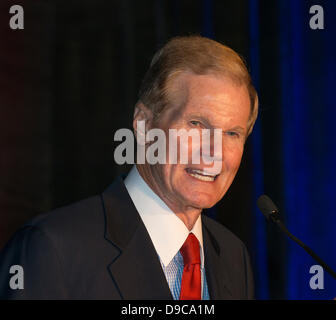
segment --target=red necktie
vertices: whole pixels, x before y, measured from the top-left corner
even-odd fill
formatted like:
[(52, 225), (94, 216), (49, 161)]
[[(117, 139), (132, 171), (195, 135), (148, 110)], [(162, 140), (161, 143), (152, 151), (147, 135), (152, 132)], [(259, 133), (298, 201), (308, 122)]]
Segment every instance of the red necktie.
[(201, 282), (200, 259), (200, 249), (199, 242), (196, 237), (193, 233), (189, 233), (188, 237), (181, 248), (180, 251), (184, 261), (184, 268), (182, 276), (181, 288), (180, 295), (180, 300), (201, 300)]

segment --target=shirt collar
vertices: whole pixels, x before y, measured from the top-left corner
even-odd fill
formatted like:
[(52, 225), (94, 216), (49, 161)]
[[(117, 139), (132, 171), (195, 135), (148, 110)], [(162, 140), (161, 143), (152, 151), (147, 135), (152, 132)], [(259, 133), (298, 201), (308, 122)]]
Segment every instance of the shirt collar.
[[(189, 234), (189, 230), (182, 221), (147, 184), (140, 175), (135, 165), (130, 172), (124, 181), (125, 185), (132, 200), (149, 234), (155, 248), (164, 266), (168, 265), (180, 249), (187, 238)], [(203, 246), (202, 227), (201, 214), (196, 221), (191, 231), (197, 238), (200, 244), (201, 266), (204, 269), (204, 255)]]

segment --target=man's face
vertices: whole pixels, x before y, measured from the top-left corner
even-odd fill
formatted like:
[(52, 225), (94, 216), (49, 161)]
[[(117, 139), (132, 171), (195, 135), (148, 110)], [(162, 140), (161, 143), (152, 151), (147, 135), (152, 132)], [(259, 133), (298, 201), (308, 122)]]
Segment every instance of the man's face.
[[(215, 173), (202, 160), (202, 150), (200, 150), (202, 161), (198, 164), (193, 164), (191, 160), (191, 154), (195, 152), (195, 148), (200, 149), (200, 144), (194, 144), (189, 143), (188, 148), (189, 159), (188, 164), (166, 164), (148, 165), (148, 175), (146, 179), (154, 190), (174, 212), (191, 208), (197, 208), (201, 209), (211, 207), (222, 198), (230, 186), (238, 170), (242, 157), (248, 126), (250, 111), (250, 101), (248, 92), (245, 86), (237, 86), (229, 79), (217, 77), (213, 75), (196, 75), (184, 73), (179, 76), (172, 85), (172, 89), (176, 98), (172, 106), (167, 107), (158, 120), (152, 127), (160, 128), (166, 133), (167, 141), (169, 136), (169, 129), (198, 129), (222, 129), (222, 149), (220, 154), (212, 154), (221, 165), (216, 177), (209, 177), (207, 173)], [(212, 152), (217, 150), (212, 146)]]

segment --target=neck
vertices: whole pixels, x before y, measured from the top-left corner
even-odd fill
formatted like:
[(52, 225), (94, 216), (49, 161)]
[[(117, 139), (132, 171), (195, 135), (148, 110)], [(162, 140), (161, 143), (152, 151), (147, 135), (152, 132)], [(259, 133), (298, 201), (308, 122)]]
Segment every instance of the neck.
[(146, 165), (137, 165), (137, 169), (140, 175), (147, 184), (161, 199), (177, 216), (184, 223), (190, 232), (193, 227), (201, 213), (202, 209), (184, 205), (181, 203), (176, 202), (178, 201), (173, 201), (162, 192), (160, 187), (158, 183), (153, 179), (151, 179), (152, 175), (149, 169)]
[(175, 213), (182, 221), (185, 224), (189, 231), (192, 230), (192, 229), (201, 213), (201, 210), (196, 210), (194, 209), (193, 211), (180, 213)]

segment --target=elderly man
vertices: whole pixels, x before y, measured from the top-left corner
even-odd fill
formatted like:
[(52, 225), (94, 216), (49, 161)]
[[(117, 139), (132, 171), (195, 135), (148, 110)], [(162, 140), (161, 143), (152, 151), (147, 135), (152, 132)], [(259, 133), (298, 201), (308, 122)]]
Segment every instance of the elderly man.
[[(240, 164), (245, 142), (257, 117), (258, 99), (247, 70), (242, 60), (233, 50), (212, 40), (196, 36), (174, 38), (156, 53), (142, 84), (134, 115), (134, 132), (137, 139), (153, 128), (159, 128), (168, 135), (170, 129), (200, 130), (221, 130), (221, 144), (219, 149), (212, 141), (210, 149), (217, 167), (201, 160), (198, 164), (190, 160), (196, 147), (204, 153), (199, 144), (187, 146), (188, 160), (185, 164), (180, 161), (151, 164), (147, 162), (135, 165), (127, 176), (118, 178), (106, 191), (101, 194), (35, 218), (20, 229), (2, 252), (0, 260), (0, 297), (8, 299), (203, 299), (253, 299), (253, 278), (247, 251), (243, 243), (223, 226), (202, 214), (202, 209), (212, 207), (225, 195), (235, 176)], [(24, 284), (19, 288), (12, 288), (11, 279), (14, 275), (9, 272), (11, 265), (21, 266), (24, 276)], [(168, 143), (167, 148), (167, 159), (172, 149)], [(145, 126), (140, 128), (139, 122), (144, 120)]]

